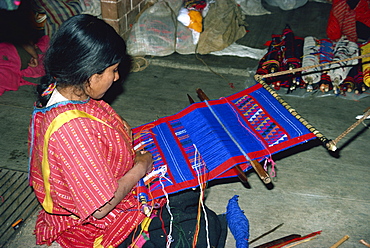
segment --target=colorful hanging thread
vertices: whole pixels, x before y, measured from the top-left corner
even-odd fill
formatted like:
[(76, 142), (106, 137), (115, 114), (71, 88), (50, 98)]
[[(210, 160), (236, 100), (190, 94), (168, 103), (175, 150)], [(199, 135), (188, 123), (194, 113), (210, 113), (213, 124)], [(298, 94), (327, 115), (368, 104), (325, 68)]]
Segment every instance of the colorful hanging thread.
[(195, 156), (193, 167), (197, 174), (198, 183), (200, 187), (200, 192), (198, 210), (197, 219), (197, 223), (193, 241), (192, 247), (195, 248), (198, 240), (199, 231), (200, 231), (201, 209), (203, 210), (205, 220), (207, 239), (207, 248), (210, 248), (209, 230), (208, 226), (208, 222), (207, 213), (205, 209), (204, 202), (204, 194), (206, 186), (207, 179), (206, 176), (207, 174), (206, 167), (200, 156), (200, 155), (196, 146), (194, 144), (195, 148), (195, 153), (194, 158)]
[(56, 87), (56, 82), (52, 82), (54, 83), (51, 83), (41, 95), (41, 96), (45, 96), (49, 95), (53, 92)]
[(173, 221), (174, 217), (171, 211), (170, 207), (170, 203), (169, 196), (162, 181), (162, 178), (165, 178), (165, 173), (164, 173), (160, 176), (160, 180), (159, 181), (162, 187), (163, 192), (166, 198), (166, 208), (170, 216), (169, 232), (167, 235), (167, 237), (166, 248), (168, 248), (170, 247), (172, 242), (174, 242), (173, 238), (172, 237), (173, 225)]

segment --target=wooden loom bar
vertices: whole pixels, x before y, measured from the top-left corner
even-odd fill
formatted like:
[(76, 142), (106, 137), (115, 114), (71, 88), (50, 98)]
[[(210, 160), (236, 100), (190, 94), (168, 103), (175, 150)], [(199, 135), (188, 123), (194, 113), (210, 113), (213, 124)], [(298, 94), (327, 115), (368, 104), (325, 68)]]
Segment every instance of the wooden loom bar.
[[(261, 164), (256, 160), (249, 160), (250, 163), (260, 178), (265, 184), (267, 184), (271, 182), (271, 179), (269, 175), (263, 168)], [(237, 165), (232, 168), (237, 171), (237, 174), (240, 180), (244, 183), (245, 183), (249, 180), (248, 179), (244, 172), (240, 167), (241, 166)], [(208, 96), (199, 88), (196, 91), (197, 94), (199, 99), (202, 101), (207, 100), (207, 101), (210, 100)]]
[(319, 131), (300, 115), (296, 112), (296, 110), (291, 107), (285, 100), (281, 98), (279, 94), (274, 90), (262, 79), (258, 80), (257, 80), (270, 94), (278, 100), (280, 104), (281, 104), (296, 118), (311, 132), (316, 135), (317, 138), (324, 144), (327, 149), (331, 151), (335, 151), (337, 148), (335, 143), (327, 138)]
[(357, 56), (340, 60), (333, 61), (325, 63), (314, 65), (296, 68), (289, 70), (281, 71), (267, 74), (263, 75), (256, 74), (255, 77), (256, 81), (259, 81), (263, 79), (264, 78), (274, 77), (289, 74), (293, 74), (297, 72), (303, 71), (314, 68), (320, 67), (324, 67), (328, 65), (345, 62), (353, 60), (365, 58), (370, 57), (370, 53), (366, 54), (364, 54)]
[(331, 142), (335, 145), (345, 136), (350, 132), (362, 122), (366, 119), (367, 119), (368, 116), (370, 116), (370, 108), (368, 108), (364, 114), (362, 118), (361, 118), (344, 131), (344, 132)]

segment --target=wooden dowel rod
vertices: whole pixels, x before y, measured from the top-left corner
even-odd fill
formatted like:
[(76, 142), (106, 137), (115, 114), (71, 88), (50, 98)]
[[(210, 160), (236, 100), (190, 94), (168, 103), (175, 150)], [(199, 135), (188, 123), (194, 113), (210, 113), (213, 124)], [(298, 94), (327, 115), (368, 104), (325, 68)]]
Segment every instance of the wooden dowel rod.
[(243, 170), (241, 169), (239, 165), (235, 165), (233, 169), (236, 171), (239, 178), (242, 182), (243, 183), (248, 183), (248, 179)]
[(350, 238), (348, 237), (350, 236), (346, 235), (342, 238), (332, 246), (329, 248), (337, 248), (338, 247), (347, 240)]
[(364, 245), (365, 245), (365, 246), (370, 248), (370, 244), (369, 244), (364, 240), (362, 239), (358, 242), (360, 243)]
[(191, 104), (195, 103), (194, 99), (188, 94), (187, 94), (190, 105)]
[(301, 241), (295, 243), (291, 245), (284, 247), (286, 248), (290, 248), (298, 245), (312, 240), (318, 237), (310, 237), (312, 238), (308, 238)]
[(335, 139), (332, 141), (334, 144), (336, 146), (338, 142), (350, 132), (362, 122), (370, 115), (370, 108), (364, 113), (363, 117), (358, 120), (353, 124), (346, 130), (340, 135)]
[(282, 226), (284, 223), (282, 223), (272, 229), (266, 232), (254, 239), (249, 242), (249, 246), (250, 245), (256, 241), (269, 234), (273, 232)]
[(211, 99), (204, 93), (202, 89), (198, 88), (197, 87), (196, 92), (197, 94), (199, 99), (202, 101), (208, 100), (207, 101)]
[(251, 160), (249, 161), (256, 172), (260, 178), (265, 184), (269, 184), (271, 182), (271, 178), (267, 172), (264, 169), (260, 163), (256, 160)]
[(289, 74), (294, 74), (294, 73), (306, 70), (313, 68), (320, 67), (324, 67), (328, 65), (345, 62), (353, 60), (360, 59), (368, 57), (370, 57), (370, 52), (369, 54), (365, 54), (353, 57), (335, 61), (333, 61), (326, 63), (308, 66), (296, 68), (294, 69), (276, 72), (263, 75), (256, 74), (255, 77), (256, 81), (258, 81), (264, 78), (279, 76)]

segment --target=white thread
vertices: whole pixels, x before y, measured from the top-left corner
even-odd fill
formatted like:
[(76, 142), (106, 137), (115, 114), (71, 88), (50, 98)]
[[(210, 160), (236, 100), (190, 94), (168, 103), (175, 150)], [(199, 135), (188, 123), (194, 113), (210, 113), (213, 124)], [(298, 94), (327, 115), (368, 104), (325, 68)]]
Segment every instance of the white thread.
[(194, 148), (195, 148), (194, 163), (193, 168), (196, 170), (197, 174), (198, 183), (200, 187), (200, 196), (199, 200), (201, 204), (204, 215), (206, 227), (207, 245), (208, 248), (212, 247), (210, 245), (209, 230), (208, 219), (204, 204), (203, 199), (204, 192), (201, 186), (200, 176), (201, 172), (198, 170), (197, 161), (196, 157), (197, 159), (198, 150), (195, 144), (193, 144)]
[(163, 176), (164, 175), (166, 174), (167, 170), (167, 166), (165, 165), (158, 167), (158, 169), (152, 171), (147, 175), (143, 178), (144, 182), (146, 182), (152, 178), (158, 176), (158, 175), (163, 177), (164, 178), (172, 184), (173, 184), (171, 180)]
[(167, 192), (166, 192), (164, 184), (163, 184), (161, 179), (164, 178), (167, 180), (168, 180), (164, 175), (163, 171), (162, 174), (160, 176), (159, 181), (162, 187), (162, 190), (166, 198), (166, 208), (170, 216), (169, 235), (168, 233), (167, 238), (166, 247), (169, 248), (172, 242), (174, 241), (172, 237), (172, 232), (173, 216), (170, 209), (169, 200), (170, 202), (169, 197)]
[(134, 147), (135, 152), (137, 150), (141, 147), (149, 143), (150, 142), (151, 142), (154, 140), (151, 138), (147, 140), (145, 140), (139, 143), (135, 146)]

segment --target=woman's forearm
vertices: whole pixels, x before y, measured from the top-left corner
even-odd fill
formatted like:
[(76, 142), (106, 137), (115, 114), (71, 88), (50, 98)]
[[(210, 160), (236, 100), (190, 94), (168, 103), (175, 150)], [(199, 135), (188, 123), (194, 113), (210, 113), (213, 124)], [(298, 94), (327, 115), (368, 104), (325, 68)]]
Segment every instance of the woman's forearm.
[(143, 161), (139, 161), (137, 162), (136, 162), (134, 167), (130, 170), (122, 177), (117, 181), (118, 185), (116, 192), (114, 193), (114, 197), (108, 202), (100, 208), (93, 213), (93, 216), (98, 219), (100, 219), (107, 215), (109, 212), (113, 210), (118, 203), (122, 201), (125, 197), (132, 189), (142, 177), (144, 177), (147, 171), (147, 165), (145, 165)]

